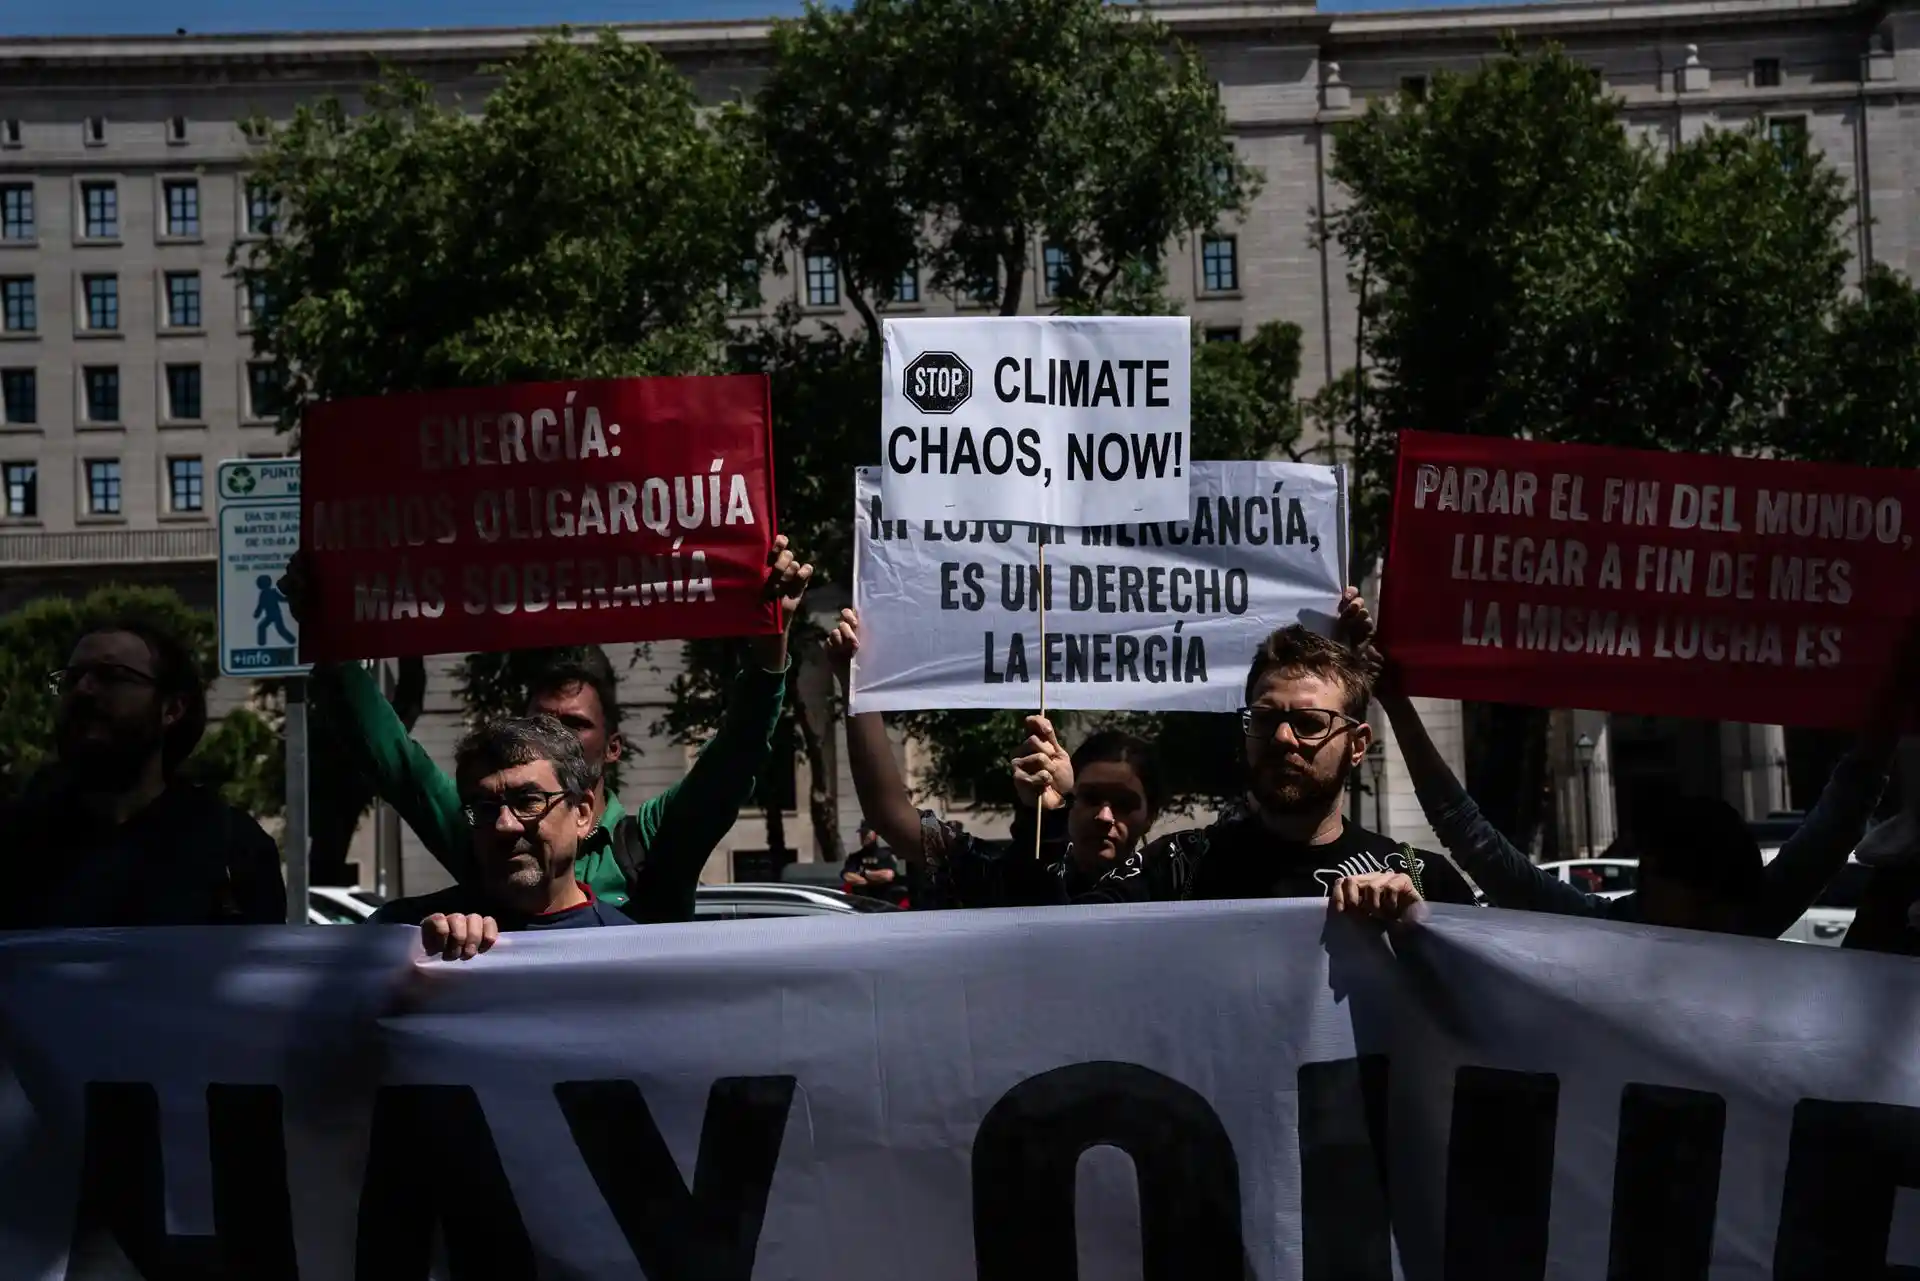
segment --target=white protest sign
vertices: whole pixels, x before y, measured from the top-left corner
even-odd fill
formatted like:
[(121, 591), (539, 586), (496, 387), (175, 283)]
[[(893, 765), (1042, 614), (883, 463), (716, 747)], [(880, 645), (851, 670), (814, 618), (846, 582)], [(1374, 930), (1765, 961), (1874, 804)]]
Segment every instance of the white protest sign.
[(995, 317), (885, 321), (882, 403), (883, 489), (888, 506), (923, 518), (1036, 521), (1077, 527), (1139, 520), (1176, 520), (1184, 516), (1192, 457), (1189, 449), (1191, 329), (1184, 317)]
[(1037, 604), (1039, 529), (1048, 528), (1045, 659), (1047, 706), (1074, 709), (1229, 712), (1241, 706), (1247, 665), (1261, 640), (1276, 628), (1299, 622), (1327, 633), (1345, 580), (1346, 497), (1344, 469), (1279, 462), (1202, 462), (1191, 465), (1191, 506), (1182, 521), (1069, 529), (1013, 523), (890, 519), (876, 467), (856, 472), (856, 605), (862, 617), (861, 648), (854, 670), (852, 709), (857, 712), (947, 708), (1023, 708), (1036, 706), (1043, 661)]
[(277, 585), (300, 542), (300, 462), (296, 460), (232, 460), (221, 463), (216, 472), (216, 517), (219, 530), (220, 562), (218, 585), (219, 663), (223, 675), (261, 677), (301, 675), (309, 669), (298, 660), (298, 625)]

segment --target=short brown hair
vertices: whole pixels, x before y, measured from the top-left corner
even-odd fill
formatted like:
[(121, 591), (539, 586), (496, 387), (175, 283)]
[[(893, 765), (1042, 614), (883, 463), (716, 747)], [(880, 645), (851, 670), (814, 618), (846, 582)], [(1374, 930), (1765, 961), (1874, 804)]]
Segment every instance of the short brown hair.
[(1269, 674), (1316, 676), (1340, 685), (1347, 695), (1342, 712), (1356, 719), (1365, 720), (1372, 700), (1373, 677), (1364, 661), (1348, 647), (1295, 624), (1275, 630), (1263, 642), (1251, 662), (1244, 699), (1251, 704), (1258, 686)]

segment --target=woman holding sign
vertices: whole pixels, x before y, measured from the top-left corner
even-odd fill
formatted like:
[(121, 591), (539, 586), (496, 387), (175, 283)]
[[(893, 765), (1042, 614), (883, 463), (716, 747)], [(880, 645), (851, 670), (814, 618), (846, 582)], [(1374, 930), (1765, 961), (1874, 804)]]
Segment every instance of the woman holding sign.
[[(982, 841), (916, 807), (902, 777), (879, 712), (850, 716), (847, 727), (851, 771), (865, 816), (893, 849), (928, 868), (935, 902), (944, 907), (1040, 906), (1070, 902), (1106, 883), (1138, 877), (1143, 867), (1140, 841), (1165, 804), (1164, 783), (1150, 743), (1112, 730), (1095, 733), (1069, 756), (1046, 717), (1027, 718), (1028, 736), (1011, 765), (1018, 802), (1010, 844)], [(847, 608), (825, 643), (844, 694), (851, 691), (851, 664), (859, 648), (859, 616)], [(1033, 857), (1036, 813), (1043, 813), (1040, 858)]]
[(1884, 787), (1899, 727), (1912, 698), (1911, 674), (1920, 655), (1920, 630), (1910, 632), (1890, 696), (1876, 702), (1874, 718), (1836, 769), (1812, 811), (1772, 863), (1763, 865), (1761, 851), (1748, 826), (1732, 807), (1715, 798), (1667, 796), (1638, 816), (1629, 840), (1640, 861), (1640, 889), (1613, 900), (1584, 892), (1535, 865), (1485, 818), (1433, 744), (1409, 698), (1398, 688), (1390, 658), (1372, 647), (1373, 623), (1356, 589), (1348, 588), (1341, 605), (1340, 628), (1349, 644), (1370, 650), (1383, 671), (1376, 692), (1399, 740), (1424, 813), (1445, 847), (1498, 907), (1573, 915), (1776, 938), (1804, 913), (1858, 844)]

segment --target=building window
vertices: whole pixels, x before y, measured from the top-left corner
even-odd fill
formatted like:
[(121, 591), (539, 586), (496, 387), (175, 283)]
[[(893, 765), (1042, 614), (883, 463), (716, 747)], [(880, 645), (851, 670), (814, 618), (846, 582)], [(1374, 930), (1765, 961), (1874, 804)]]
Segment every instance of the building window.
[(250, 328), (264, 322), (268, 316), (268, 301), (265, 283), (257, 278), (249, 277), (245, 283), (242, 299), (242, 321), (244, 327)]
[(0, 325), (6, 332), (27, 333), (37, 329), (37, 305), (34, 279), (30, 277), (0, 277)]
[(202, 372), (199, 364), (174, 364), (165, 367), (168, 418), (177, 421), (196, 421), (202, 419)]
[(836, 259), (831, 254), (809, 253), (804, 257), (806, 302), (809, 307), (830, 307), (840, 305), (840, 291)]
[(200, 328), (202, 322), (201, 285), (199, 272), (169, 272), (165, 274), (166, 298), (166, 320), (169, 328)]
[(1202, 285), (1205, 292), (1211, 293), (1230, 292), (1238, 289), (1237, 256), (1237, 242), (1233, 236), (1209, 236), (1202, 241)]
[(84, 236), (88, 239), (113, 239), (119, 236), (117, 186), (111, 182), (90, 182), (82, 184), (83, 222)]
[(120, 515), (122, 510), (121, 468), (118, 460), (88, 460), (86, 465), (88, 513), (94, 515)]
[(1769, 137), (1774, 146), (1788, 158), (1796, 158), (1804, 153), (1807, 141), (1807, 120), (1805, 116), (1768, 117), (1767, 125)]
[(98, 423), (116, 423), (120, 421), (120, 380), (118, 367), (86, 367), (83, 371), (83, 385), (85, 397), (84, 414), (87, 421)]
[(12, 518), (36, 518), (38, 513), (37, 463), (22, 461), (4, 463), (5, 515)]
[(7, 425), (31, 425), (37, 423), (37, 372), (30, 368), (0, 369), (0, 417)]
[(1043, 286), (1045, 298), (1058, 298), (1073, 292), (1077, 278), (1077, 265), (1070, 250), (1062, 246), (1048, 245), (1043, 250)]
[(1426, 97), (1428, 88), (1428, 78), (1424, 75), (1407, 75), (1400, 78), (1400, 88), (1402, 93), (1418, 101), (1424, 101)]
[(117, 276), (109, 274), (83, 276), (87, 329), (94, 331), (113, 331), (119, 329), (119, 307)]
[(1205, 341), (1209, 343), (1238, 343), (1241, 339), (1241, 329), (1237, 326), (1231, 327), (1217, 327), (1207, 328), (1204, 333)]
[(275, 208), (269, 189), (262, 183), (249, 183), (246, 189), (247, 208), (246, 213), (246, 229), (249, 234), (258, 235), (271, 234)]
[(17, 118), (8, 118), (0, 126), (0, 144), (9, 147), (18, 147), (22, 145), (22, 128), (21, 121)]
[(84, 140), (86, 145), (93, 146), (105, 145), (105, 122), (104, 117), (94, 116), (86, 119), (84, 126)]
[(168, 465), (170, 510), (177, 513), (199, 512), (204, 510), (204, 471), (202, 459), (196, 457), (169, 457)]
[(741, 261), (739, 278), (728, 285), (725, 296), (729, 309), (737, 311), (745, 311), (759, 308), (763, 302), (761, 286), (762, 265), (758, 257), (748, 257)]
[(163, 184), (166, 212), (166, 235), (174, 237), (192, 237), (200, 234), (200, 194), (197, 180), (168, 180)]
[(34, 189), (29, 183), (9, 183), (0, 186), (0, 239), (12, 241), (33, 241), (36, 236)]
[(1781, 83), (1781, 64), (1778, 59), (1764, 58), (1754, 60), (1752, 72), (1753, 86), (1758, 87), (1779, 87)]
[(248, 405), (250, 418), (264, 420), (278, 418), (281, 406), (281, 387), (274, 365), (270, 362), (250, 362), (248, 366)]
[(921, 300), (920, 281), (917, 267), (910, 266), (903, 270), (894, 287), (894, 302), (904, 304), (918, 304)]
[(187, 140), (187, 122), (185, 117), (177, 115), (169, 118), (168, 125), (168, 141), (172, 144), (184, 144)]

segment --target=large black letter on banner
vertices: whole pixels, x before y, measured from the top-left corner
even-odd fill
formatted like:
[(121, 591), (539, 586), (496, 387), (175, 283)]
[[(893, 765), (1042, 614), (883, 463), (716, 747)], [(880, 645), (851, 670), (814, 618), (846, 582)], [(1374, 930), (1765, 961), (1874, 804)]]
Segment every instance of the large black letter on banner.
[(1558, 1089), (1557, 1076), (1464, 1066), (1456, 1072), (1446, 1183), (1446, 1231), (1444, 1276), (1450, 1281), (1542, 1281), (1546, 1270)]
[(297, 1275), (279, 1088), (267, 1085), (209, 1084), (207, 1098), (214, 1235), (177, 1237), (166, 1228), (165, 1177), (157, 1092), (150, 1083), (87, 1083), (82, 1167), (70, 1267), (85, 1260), (101, 1234), (110, 1237), (145, 1281), (294, 1281)]
[(976, 1132), (972, 1158), (975, 1251), (979, 1281), (1076, 1281), (1078, 1268), (1075, 1220), (1077, 1169), (1081, 1155), (1094, 1146), (1111, 1145), (1133, 1160), (1138, 1175), (1144, 1281), (1241, 1281), (1244, 1273), (1237, 1157), (1228, 1134), (1208, 1102), (1188, 1086), (1144, 1067), (1121, 1062), (1093, 1062), (1059, 1068), (1018, 1083), (991, 1108)]
[(751, 1281), (759, 1237), (796, 1084), (794, 1076), (724, 1077), (711, 1086), (690, 1192), (637, 1084), (623, 1080), (562, 1082), (553, 1089), (576, 1144), (648, 1281)]
[(1839, 1278), (1910, 1281), (1920, 1280), (1920, 1268), (1886, 1264), (1897, 1189), (1920, 1188), (1920, 1109), (1895, 1105), (1802, 1099), (1795, 1110), (1774, 1260), (1774, 1281), (1835, 1281)]
[(1392, 1281), (1391, 1240), (1387, 1170), (1387, 1134), (1388, 1060), (1382, 1055), (1300, 1065), (1298, 1072), (1298, 1137), (1301, 1169), (1303, 1281)]
[(1622, 1092), (1613, 1195), (1608, 1281), (1706, 1281), (1711, 1260), (1725, 1122), (1725, 1100), (1718, 1094), (1632, 1082)]
[(383, 1086), (375, 1100), (367, 1165), (361, 1193), (356, 1246), (356, 1281), (428, 1281), (436, 1225), (444, 1239), (449, 1281), (536, 1281), (533, 1250), (483, 1111), (472, 1087), (449, 1085)]

